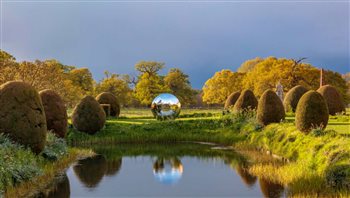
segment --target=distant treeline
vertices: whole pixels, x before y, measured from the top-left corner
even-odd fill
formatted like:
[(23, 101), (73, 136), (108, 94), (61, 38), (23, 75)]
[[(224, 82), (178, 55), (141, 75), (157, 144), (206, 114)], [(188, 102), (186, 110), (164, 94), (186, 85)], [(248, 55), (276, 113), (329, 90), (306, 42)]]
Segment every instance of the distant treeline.
[[(177, 96), (184, 106), (195, 107), (205, 107), (222, 105), (226, 99), (232, 92), (241, 90), (247, 88), (253, 90), (256, 95), (260, 96), (265, 89), (274, 89), (279, 81), (284, 87), (285, 91), (299, 84), (311, 89), (317, 89), (319, 86), (319, 70), (315, 67), (309, 64), (290, 59), (270, 57), (266, 58), (257, 58), (244, 62), (236, 72), (229, 70), (223, 70), (218, 72), (211, 78), (207, 80), (202, 90), (196, 90), (192, 88), (189, 80), (189, 76), (178, 68), (170, 68), (168, 72), (165, 76), (159, 75), (159, 71), (165, 68), (165, 63), (152, 61), (141, 61), (135, 64), (135, 69), (139, 73), (135, 76), (113, 73), (106, 71), (103, 79), (97, 83), (93, 78), (91, 73), (88, 68), (81, 68), (65, 65), (55, 59), (49, 60), (36, 60), (32, 62), (25, 61), (21, 62), (16, 61), (15, 57), (6, 52), (1, 50), (0, 53), (0, 84), (14, 80), (18, 80), (26, 82), (32, 85), (39, 91), (45, 89), (52, 89), (59, 93), (69, 107), (73, 107), (80, 99), (86, 95), (91, 95), (95, 96), (102, 92), (111, 92), (118, 98), (123, 107), (140, 107), (149, 105), (154, 97), (160, 93), (165, 92), (172, 93)], [(325, 74), (326, 83), (335, 86), (342, 94), (348, 104), (350, 100), (349, 92), (350, 83), (350, 73), (344, 75), (328, 70)]]

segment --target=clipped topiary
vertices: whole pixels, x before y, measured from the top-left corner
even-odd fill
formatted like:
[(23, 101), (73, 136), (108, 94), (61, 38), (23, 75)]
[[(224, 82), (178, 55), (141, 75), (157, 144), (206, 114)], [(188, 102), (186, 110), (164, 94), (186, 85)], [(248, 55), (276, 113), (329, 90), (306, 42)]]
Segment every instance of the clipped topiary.
[(233, 92), (231, 95), (230, 94), (226, 100), (224, 107), (224, 109), (228, 110), (229, 109), (234, 106), (236, 102), (240, 95), (240, 92)]
[(276, 94), (276, 93), (270, 90), (266, 90), (263, 94), (259, 100), (258, 104), (257, 113), (257, 118), (258, 122), (264, 125), (267, 125), (271, 123), (277, 123), (284, 119), (285, 118), (285, 114), (284, 107), (281, 100), (280, 99)]
[(337, 113), (345, 112), (345, 106), (341, 95), (337, 90), (336, 88), (330, 85), (326, 85), (321, 87), (317, 90), (317, 91), (323, 96), (327, 104), (329, 112), (330, 115), (334, 115)]
[(87, 96), (80, 101), (80, 102), (75, 108), (72, 114), (72, 121), (73, 125), (78, 131), (85, 132), (89, 134), (94, 134), (98, 131), (102, 129), (104, 125), (106, 120), (106, 116), (104, 111), (98, 102), (91, 96)]
[(63, 100), (62, 99), (57, 93), (52, 90), (47, 89), (40, 92), (39, 92), (44, 108), (46, 117), (47, 129), (50, 130), (56, 135), (61, 138), (64, 138), (67, 132), (67, 110)]
[(296, 110), (297, 105), (299, 101), (303, 94), (305, 94), (308, 90), (308, 89), (300, 85), (297, 85), (288, 91), (286, 95), (283, 103), (284, 105), (285, 111), (289, 112), (290, 111), (295, 112)]
[(107, 169), (107, 162), (104, 156), (100, 155), (96, 155), (96, 156), (86, 158), (78, 161), (77, 165), (74, 166), (73, 169), (75, 173), (79, 179), (85, 186), (89, 188), (93, 188), (97, 186), (104, 176)]
[[(120, 105), (116, 97), (111, 93), (107, 92), (104, 92), (100, 94), (96, 97), (96, 100), (101, 104), (109, 104), (110, 106), (110, 116), (118, 117), (120, 113)], [(104, 109), (106, 113), (107, 116), (108, 114), (107, 109)]]
[(296, 127), (301, 131), (305, 133), (309, 133), (313, 128), (320, 128), (324, 129), (327, 125), (329, 116), (328, 109), (327, 105), (324, 99), (320, 93), (311, 90), (306, 93), (301, 97), (296, 110)]
[(234, 110), (237, 111), (245, 111), (251, 109), (253, 110), (257, 108), (258, 101), (257, 100), (254, 94), (251, 90), (244, 90), (240, 95), (236, 102), (234, 106)]
[(26, 83), (17, 81), (11, 81), (0, 86), (0, 133), (8, 134), (12, 140), (30, 148), (34, 152), (38, 154), (43, 150), (46, 142), (46, 134), (47, 134), (45, 113), (40, 96), (34, 87)]

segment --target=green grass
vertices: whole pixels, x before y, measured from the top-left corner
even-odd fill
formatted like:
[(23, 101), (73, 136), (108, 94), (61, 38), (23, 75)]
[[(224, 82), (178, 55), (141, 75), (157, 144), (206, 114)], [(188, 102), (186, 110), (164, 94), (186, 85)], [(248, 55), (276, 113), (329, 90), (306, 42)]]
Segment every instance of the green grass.
[(86, 156), (91, 155), (90, 151), (74, 149), (69, 149), (64, 140), (56, 137), (53, 134), (49, 133), (47, 137), (47, 143), (43, 152), (39, 155), (34, 154), (31, 150), (24, 147), (11, 141), (4, 135), (0, 133), (0, 198), (3, 194), (6, 197), (27, 197), (36, 193), (41, 189), (45, 188), (48, 183), (54, 179), (57, 174), (66, 168), (80, 156)]

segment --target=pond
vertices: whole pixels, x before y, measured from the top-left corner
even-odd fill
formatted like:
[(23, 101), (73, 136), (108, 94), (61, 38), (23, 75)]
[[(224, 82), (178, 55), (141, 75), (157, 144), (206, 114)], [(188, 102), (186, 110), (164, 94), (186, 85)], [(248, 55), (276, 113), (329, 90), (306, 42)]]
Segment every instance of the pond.
[(97, 156), (81, 160), (69, 168), (56, 185), (45, 197), (144, 197), (204, 197), (286, 197), (286, 191), (283, 186), (252, 176), (246, 171), (246, 167), (249, 162), (243, 155), (237, 153), (230, 149), (221, 148), (214, 145), (190, 144), (171, 144), (167, 145), (124, 145), (93, 148), (98, 155)]

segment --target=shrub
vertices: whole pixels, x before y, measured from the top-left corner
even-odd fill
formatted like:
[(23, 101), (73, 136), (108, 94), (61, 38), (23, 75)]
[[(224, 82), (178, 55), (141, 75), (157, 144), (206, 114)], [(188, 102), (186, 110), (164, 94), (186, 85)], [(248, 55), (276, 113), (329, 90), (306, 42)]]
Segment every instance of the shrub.
[(300, 100), (297, 106), (296, 113), (296, 127), (301, 131), (305, 133), (309, 133), (313, 128), (320, 128), (324, 129), (327, 126), (329, 114), (328, 116), (328, 109), (325, 101), (321, 94), (315, 91), (309, 91), (303, 95)]
[(73, 125), (78, 131), (85, 132), (89, 134), (94, 134), (98, 131), (102, 129), (104, 125), (106, 120), (106, 116), (104, 111), (98, 102), (91, 96), (85, 96), (87, 97), (83, 98), (73, 111), (72, 117), (72, 121)]
[(295, 112), (296, 110), (297, 105), (299, 101), (303, 94), (305, 94), (308, 90), (308, 89), (300, 85), (297, 85), (288, 91), (286, 95), (283, 103), (285, 108), (285, 111), (289, 112), (290, 111)]
[(257, 118), (258, 122), (264, 125), (266, 125), (272, 123), (277, 123), (284, 119), (285, 118), (285, 114), (284, 107), (281, 100), (280, 99), (276, 94), (276, 93), (270, 90), (266, 90), (263, 94), (259, 100), (258, 104), (257, 113)]
[(46, 126), (46, 120), (43, 106), (39, 95), (35, 88), (28, 84), (23, 82), (11, 81), (0, 86), (0, 132), (8, 134), (9, 138), (19, 143), (32, 149), (33, 152), (40, 153), (44, 148), (46, 140), (47, 127)]
[(48, 130), (50, 130), (59, 137), (64, 138), (67, 132), (67, 110), (63, 100), (62, 99), (57, 93), (52, 90), (47, 89), (40, 92), (39, 91), (44, 108), (46, 117), (47, 129)]
[(0, 196), (1, 198), (1, 193), (5, 191), (5, 188), (9, 186), (13, 186), (17, 184), (30, 179), (43, 173), (39, 167), (37, 161), (37, 156), (29, 149), (25, 148), (21, 145), (14, 143), (4, 134), (0, 134)]
[(337, 113), (345, 112), (345, 106), (341, 95), (337, 90), (336, 88), (330, 85), (326, 85), (321, 87), (317, 90), (317, 91), (323, 96), (327, 104), (329, 112), (330, 115), (334, 115)]
[(49, 132), (47, 138), (47, 142), (45, 147), (42, 153), (43, 157), (47, 159), (55, 161), (68, 154), (68, 148), (66, 143), (64, 139), (60, 138), (53, 134), (54, 133)]
[(74, 166), (73, 169), (75, 173), (81, 182), (85, 184), (86, 187), (91, 188), (92, 188), (98, 185), (98, 184), (102, 179), (107, 169), (107, 163), (105, 157), (101, 155), (97, 155), (95, 156), (86, 158), (78, 161), (77, 165)]
[[(111, 93), (108, 92), (104, 92), (100, 94), (96, 97), (96, 100), (101, 104), (109, 104), (111, 106), (110, 111), (110, 116), (118, 117), (120, 113), (120, 105), (116, 97)], [(106, 113), (107, 116), (107, 109), (104, 109)]]
[(236, 111), (247, 110), (254, 110), (257, 108), (257, 104), (258, 102), (254, 94), (251, 90), (244, 90), (240, 95), (236, 102), (234, 106), (234, 110)]
[(224, 109), (228, 110), (229, 109), (234, 106), (236, 102), (240, 95), (240, 92), (233, 92), (231, 95), (230, 94), (226, 100), (224, 107)]
[(326, 171), (326, 178), (327, 184), (329, 187), (341, 189), (340, 188), (346, 189), (350, 189), (350, 165), (346, 164), (341, 164), (343, 165), (337, 165), (329, 167)]

